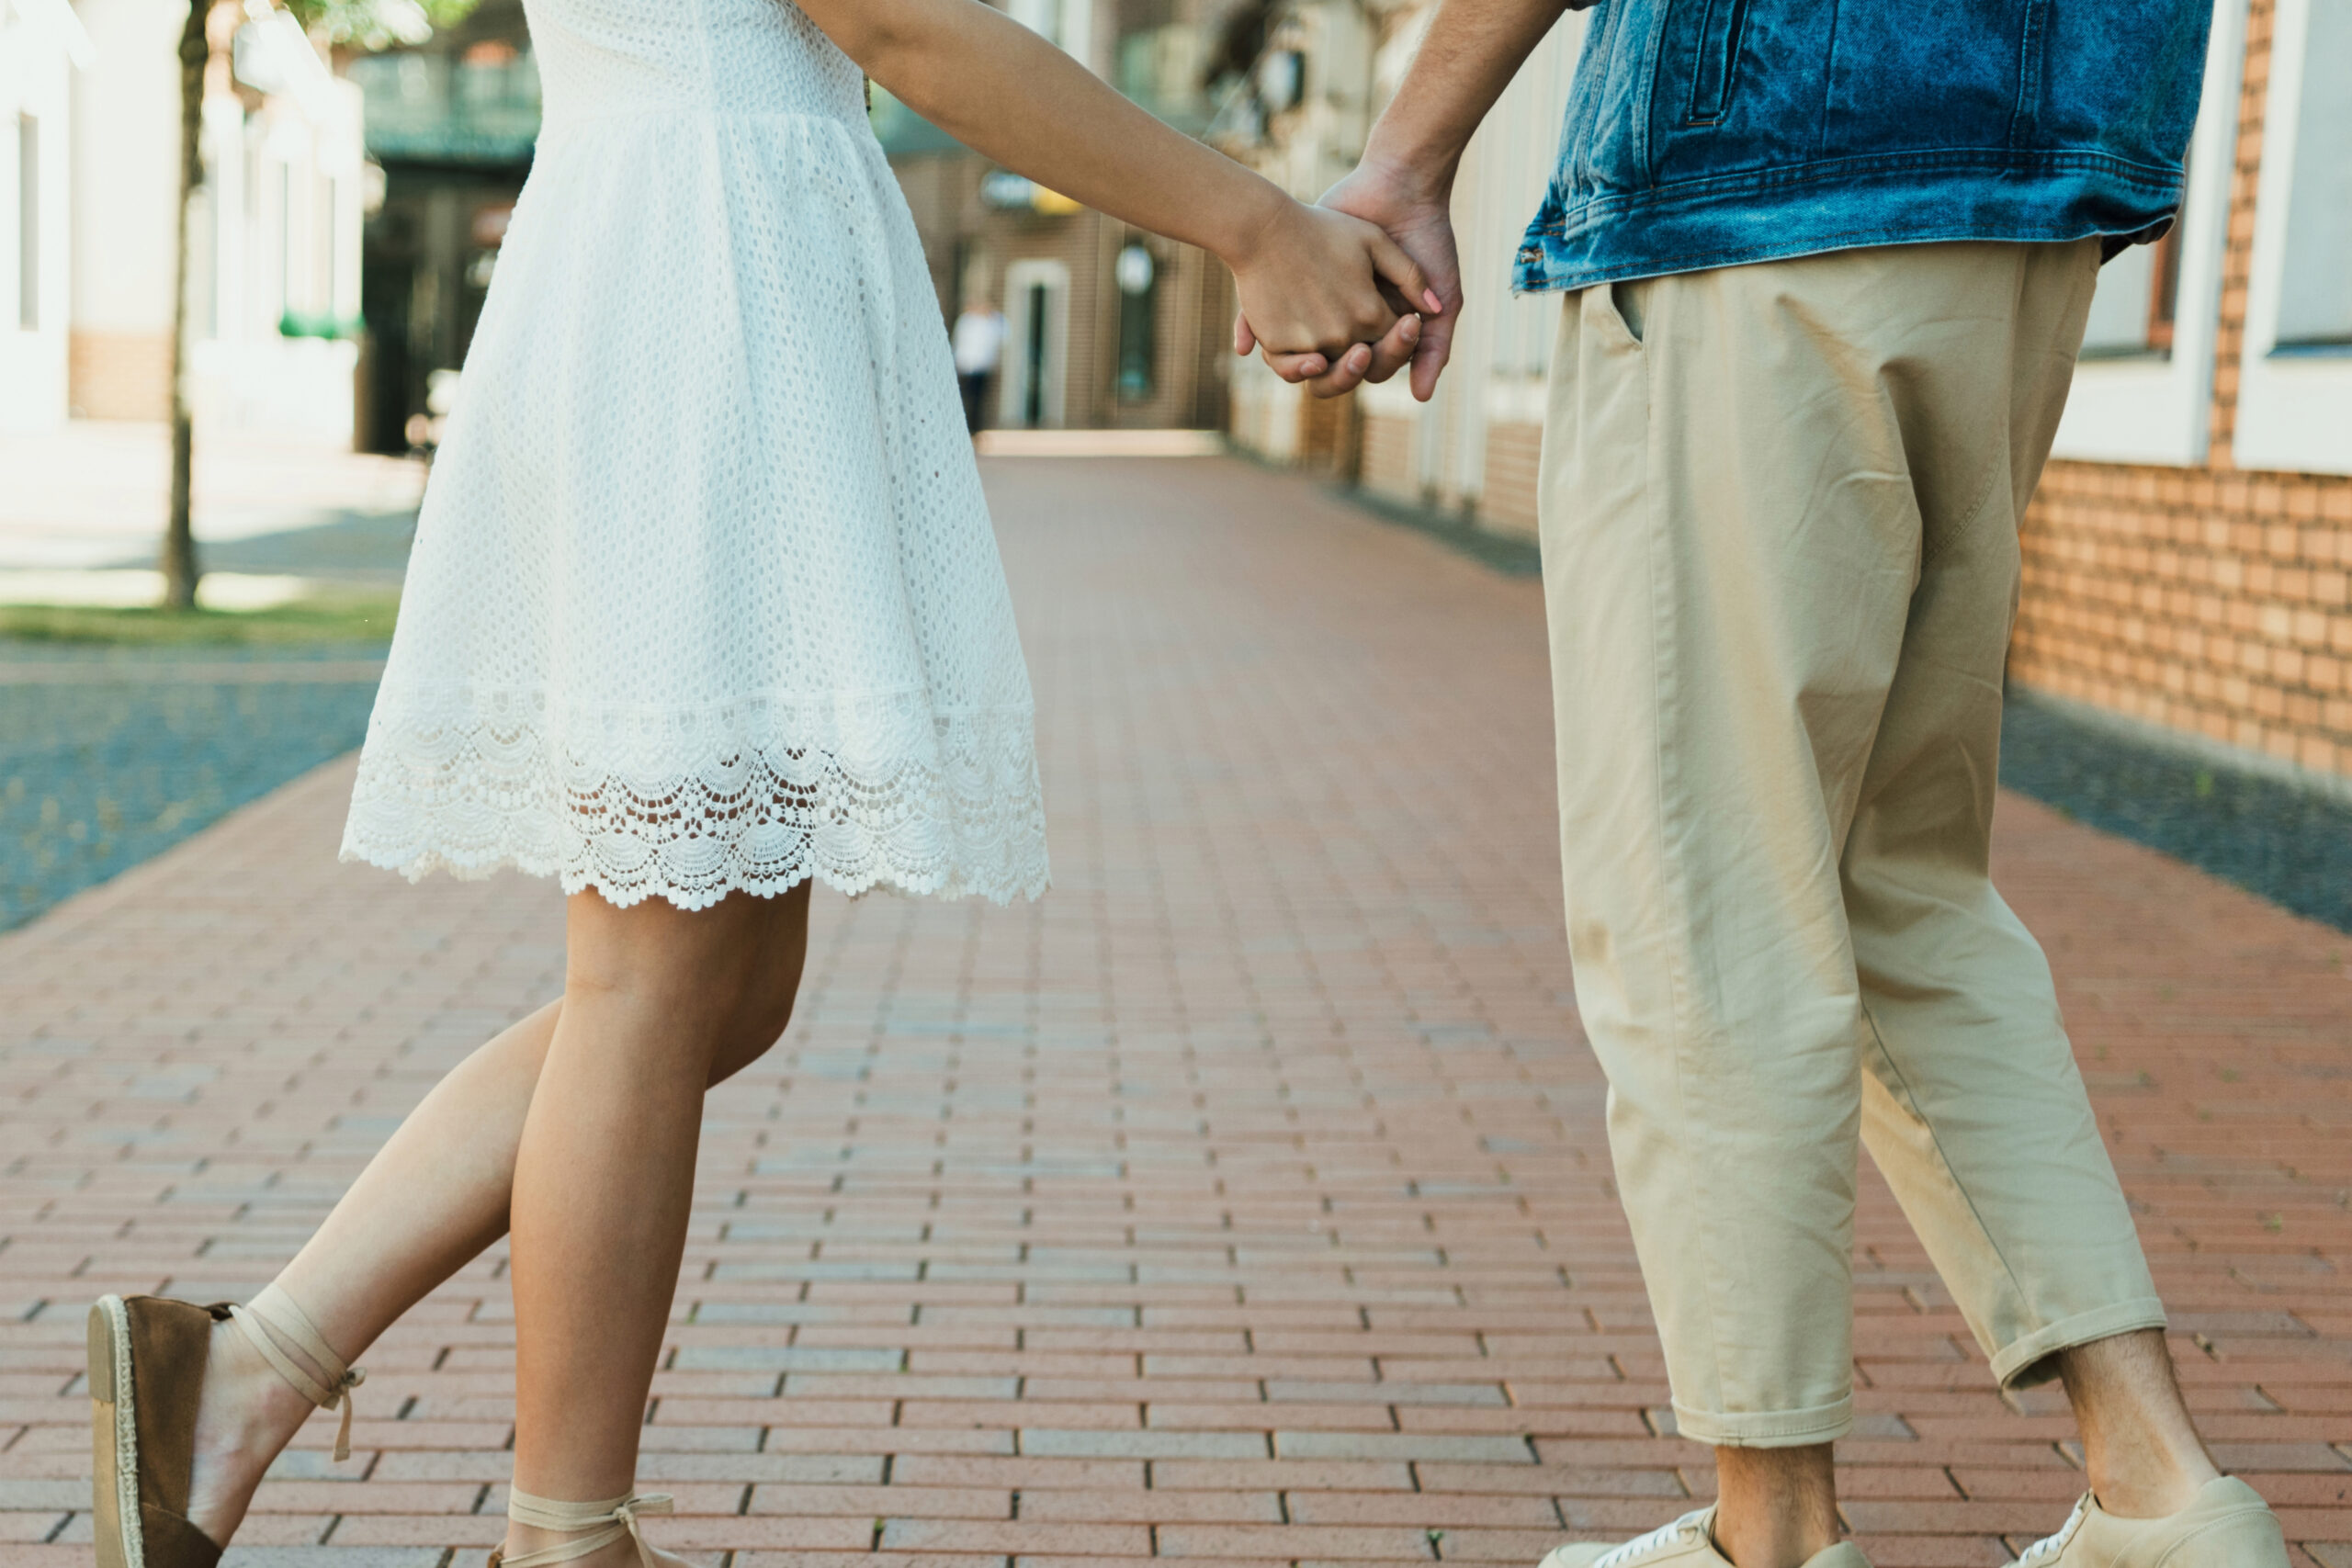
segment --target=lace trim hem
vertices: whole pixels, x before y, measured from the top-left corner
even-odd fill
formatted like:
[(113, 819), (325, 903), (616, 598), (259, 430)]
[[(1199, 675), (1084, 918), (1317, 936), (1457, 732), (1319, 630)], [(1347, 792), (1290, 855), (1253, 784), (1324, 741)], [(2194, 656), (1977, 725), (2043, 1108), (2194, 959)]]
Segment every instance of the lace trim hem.
[(476, 881), (505, 869), (558, 879), (567, 895), (593, 888), (621, 908), (657, 895), (687, 910), (707, 908), (738, 889), (766, 897), (813, 878), (853, 896), (886, 885), (917, 896), (984, 897), (999, 904), (1041, 896), (1050, 879), (1030, 716), (1024, 711), (940, 716), (925, 726), (933, 744), (888, 761), (875, 760), (876, 748), (700, 738), (689, 758), (669, 757), (660, 767), (617, 767), (526, 724), (472, 716), (441, 723), (377, 719), (362, 754), (340, 859), (399, 872), (413, 883), (437, 871)]

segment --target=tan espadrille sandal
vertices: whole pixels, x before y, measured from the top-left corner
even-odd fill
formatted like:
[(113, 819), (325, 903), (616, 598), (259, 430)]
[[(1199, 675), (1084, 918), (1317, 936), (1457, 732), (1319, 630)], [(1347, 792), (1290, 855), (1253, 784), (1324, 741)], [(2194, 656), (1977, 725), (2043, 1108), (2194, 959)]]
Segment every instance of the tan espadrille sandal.
[[(198, 1410), (214, 1324), (232, 1321), (278, 1373), (319, 1407), (344, 1411), (334, 1457), (348, 1458), (352, 1390), (365, 1374), (344, 1364), (291, 1300), (273, 1284), (246, 1305), (220, 1303), (205, 1306), (162, 1298), (106, 1296), (94, 1304), (88, 1319), (87, 1383), (93, 1402), (95, 1538), (98, 1568), (213, 1568), (223, 1550), (187, 1518)], [(280, 1348), (280, 1337), (312, 1360), (330, 1379), (323, 1383)]]
[(508, 1518), (530, 1528), (554, 1531), (590, 1531), (578, 1539), (537, 1551), (508, 1557), (502, 1548), (491, 1552), (486, 1568), (547, 1568), (586, 1556), (627, 1536), (634, 1541), (641, 1568), (694, 1568), (684, 1559), (654, 1548), (642, 1536), (638, 1519), (644, 1515), (666, 1515), (674, 1511), (673, 1498), (666, 1493), (637, 1494), (597, 1502), (571, 1503), (537, 1497), (509, 1488)]

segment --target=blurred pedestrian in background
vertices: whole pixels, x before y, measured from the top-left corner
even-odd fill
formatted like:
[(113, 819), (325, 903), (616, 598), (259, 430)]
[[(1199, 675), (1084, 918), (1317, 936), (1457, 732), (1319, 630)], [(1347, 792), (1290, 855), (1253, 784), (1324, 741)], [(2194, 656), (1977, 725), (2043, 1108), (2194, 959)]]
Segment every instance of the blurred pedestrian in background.
[(1003, 315), (989, 299), (977, 294), (967, 299), (954, 326), (952, 346), (967, 429), (976, 435), (986, 424), (987, 402), (1001, 357), (1006, 325)]

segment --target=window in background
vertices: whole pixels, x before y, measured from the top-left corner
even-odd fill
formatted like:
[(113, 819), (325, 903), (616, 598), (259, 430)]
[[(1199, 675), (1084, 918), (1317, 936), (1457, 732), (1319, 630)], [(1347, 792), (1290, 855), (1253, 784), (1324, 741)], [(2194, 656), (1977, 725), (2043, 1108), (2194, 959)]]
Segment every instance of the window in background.
[(1037, 427), (1045, 423), (1045, 400), (1047, 364), (1048, 286), (1041, 281), (1031, 286), (1026, 301), (1025, 374), (1021, 422), (1026, 427)]
[(1202, 90), (1204, 39), (1203, 28), (1189, 23), (1173, 23), (1163, 27), (1135, 31), (1121, 38), (1117, 51), (1117, 85), (1121, 92), (1153, 113), (1192, 132), (1206, 127), (1210, 108)]
[(188, 216), (189, 302), (192, 314), (191, 332), (196, 338), (209, 340), (220, 336), (222, 290), (226, 284), (220, 254), (222, 243), (218, 179), (208, 175), (206, 181), (190, 193)]
[(2275, 0), (2262, 143), (2232, 455), (2240, 468), (2352, 474), (2352, 99), (2344, 86), (2352, 71), (2352, 0)]
[(2053, 457), (2078, 460), (2187, 465), (2202, 461), (2209, 446), (2223, 266), (2237, 149), (2247, 0), (2211, 0), (2213, 11), (2197, 116), (2186, 152), (2181, 205), (2175, 222), (2155, 243), (2129, 246), (2100, 268), (2086, 326), (2079, 364), (2053, 445)]
[(281, 331), (287, 331), (286, 323), (297, 304), (292, 294), (297, 281), (295, 249), (297, 241), (295, 227), (293, 172), (290, 164), (281, 162), (276, 164), (277, 279), (277, 294), (280, 308)]
[(1064, 44), (1063, 8), (1061, 0), (1010, 0), (1005, 8), (1013, 18), (1058, 45)]
[(2176, 222), (2158, 242), (2130, 246), (2101, 268), (2089, 314), (2081, 353), (2085, 359), (2170, 355), (2179, 289), (2180, 224)]
[(1124, 401), (1148, 400), (1154, 390), (1155, 376), (1157, 266), (1151, 252), (1140, 243), (1130, 242), (1119, 254), (1115, 265), (1115, 278), (1120, 297), (1117, 395)]
[(319, 192), (324, 221), (322, 225), (322, 272), (319, 290), (319, 314), (329, 331), (341, 334), (348, 324), (345, 300), (341, 297), (341, 283), (346, 264), (346, 243), (340, 219), (345, 210), (345, 188), (343, 177), (322, 174)]
[(2294, 137), (2274, 352), (2286, 355), (2352, 353), (2352, 0), (2310, 0), (2302, 62), (2303, 85)]
[(39, 120), (30, 114), (20, 114), (17, 118), (17, 153), (18, 317), (20, 329), (29, 332), (38, 331), (40, 324), (40, 160)]
[(491, 38), (468, 46), (458, 58), (454, 85), (456, 100), (463, 109), (477, 110), (503, 106), (514, 92), (514, 70), (520, 52), (509, 40)]

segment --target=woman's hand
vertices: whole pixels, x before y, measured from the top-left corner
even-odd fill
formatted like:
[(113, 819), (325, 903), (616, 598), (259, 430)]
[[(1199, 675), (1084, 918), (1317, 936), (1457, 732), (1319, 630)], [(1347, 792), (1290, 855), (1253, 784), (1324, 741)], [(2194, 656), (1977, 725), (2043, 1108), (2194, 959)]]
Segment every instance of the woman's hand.
[[(1440, 306), (1400, 321), (1385, 339), (1351, 350), (1334, 362), (1319, 355), (1264, 354), (1267, 366), (1284, 380), (1304, 384), (1318, 399), (1341, 395), (1365, 381), (1384, 381), (1410, 364), (1412, 394), (1428, 402), (1450, 355), (1451, 341), (1461, 310), (1460, 267), (1450, 220), (1451, 171), (1433, 180), (1418, 177), (1415, 171), (1388, 169), (1368, 159), (1328, 192), (1319, 205), (1374, 222), (1419, 262)], [(1260, 346), (1246, 313), (1236, 320), (1236, 354), (1247, 355)]]
[[(1284, 197), (1242, 249), (1225, 257), (1235, 275), (1245, 330), (1253, 343), (1292, 367), (1292, 377), (1317, 375), (1357, 349), (1396, 336), (1418, 335), (1418, 311), (1441, 310), (1442, 302), (1417, 263), (1375, 225), (1328, 209), (1309, 208)], [(1406, 308), (1394, 309), (1383, 283)]]

